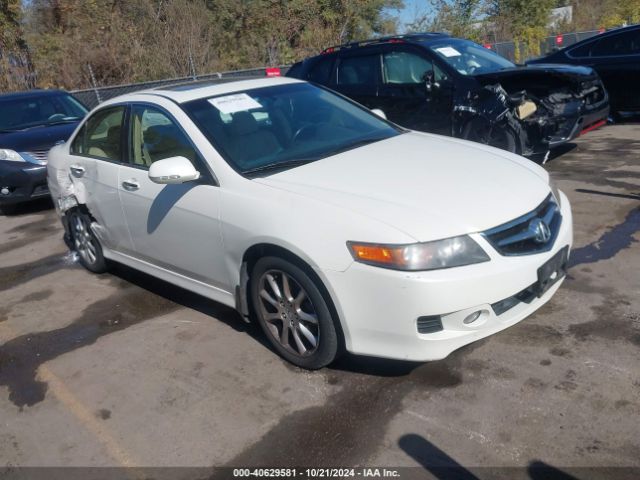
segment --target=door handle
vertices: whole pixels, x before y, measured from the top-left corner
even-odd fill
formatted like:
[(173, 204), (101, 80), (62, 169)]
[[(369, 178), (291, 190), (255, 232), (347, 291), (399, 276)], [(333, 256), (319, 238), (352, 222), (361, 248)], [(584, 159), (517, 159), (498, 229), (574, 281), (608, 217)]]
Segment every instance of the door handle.
[(85, 172), (85, 168), (79, 165), (75, 164), (69, 167), (70, 170), (73, 176), (79, 178), (83, 176)]
[(130, 191), (134, 191), (139, 189), (140, 188), (140, 184), (134, 179), (130, 179), (122, 182), (122, 186), (125, 190)]

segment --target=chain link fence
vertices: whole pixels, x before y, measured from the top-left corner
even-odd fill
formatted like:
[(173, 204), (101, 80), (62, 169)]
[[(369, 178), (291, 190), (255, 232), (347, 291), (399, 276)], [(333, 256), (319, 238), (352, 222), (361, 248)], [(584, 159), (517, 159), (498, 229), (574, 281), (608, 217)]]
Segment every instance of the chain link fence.
[[(161, 80), (94, 88), (70, 91), (71, 94), (89, 108), (93, 108), (102, 102), (120, 95), (163, 86), (175, 85), (193, 82), (215, 81), (219, 79), (246, 78), (266, 77), (266, 67), (241, 70), (221, 72), (177, 78), (165, 79)], [(279, 66), (281, 75), (284, 75), (288, 69), (288, 66)]]
[[(551, 36), (545, 38), (540, 44), (540, 49), (541, 55), (545, 55), (551, 52), (556, 48), (560, 48), (568, 46), (597, 35), (603, 30), (594, 30), (592, 31), (576, 32)], [(499, 42), (497, 43), (486, 43), (485, 46), (489, 47), (500, 55), (512, 61), (515, 61), (515, 42)], [(524, 51), (524, 45), (521, 44), (520, 52)], [(524, 58), (524, 62), (532, 58)]]
[[(71, 91), (72, 94), (88, 107), (92, 108), (104, 101), (127, 93), (164, 86), (180, 84), (198, 81), (214, 81), (218, 79), (266, 77), (266, 67), (256, 68), (232, 71), (218, 72), (207, 74), (145, 82), (93, 88)], [(540, 43), (540, 50), (542, 55), (549, 53), (555, 48), (568, 46), (588, 38), (598, 35), (603, 30), (595, 30), (591, 31), (577, 32), (547, 37)], [(485, 46), (511, 61), (515, 61), (515, 42), (498, 42), (496, 43), (486, 43)], [(281, 75), (285, 75), (290, 66), (280, 66)]]

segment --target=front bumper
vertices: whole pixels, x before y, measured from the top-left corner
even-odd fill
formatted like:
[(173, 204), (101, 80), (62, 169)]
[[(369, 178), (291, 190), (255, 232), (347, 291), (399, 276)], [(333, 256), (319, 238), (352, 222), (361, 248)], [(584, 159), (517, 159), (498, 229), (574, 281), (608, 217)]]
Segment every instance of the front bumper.
[[(569, 201), (563, 193), (561, 210), (563, 221), (553, 247), (550, 251), (532, 255), (508, 257), (499, 254), (479, 235), (471, 235), (491, 257), (490, 262), (462, 267), (425, 272), (401, 272), (354, 263), (345, 272), (323, 271), (341, 318), (347, 351), (358, 354), (415, 361), (425, 361), (442, 359), (460, 347), (500, 331), (521, 321), (543, 305), (551, 298), (562, 282), (558, 281), (540, 297), (533, 298), (529, 303), (521, 302), (498, 315), (494, 309), (500, 311), (496, 304), (525, 290), (537, 281), (537, 269), (573, 241), (572, 219)], [(443, 329), (432, 333), (418, 333), (418, 317), (440, 316)], [(470, 325), (462, 322), (472, 312), (482, 311), (479, 318)]]
[(608, 96), (605, 95), (605, 99), (599, 103), (591, 107), (587, 108), (577, 116), (571, 117), (563, 120), (558, 131), (553, 134), (549, 141), (549, 147), (555, 147), (564, 144), (578, 137), (580, 133), (604, 120), (606, 121), (610, 112), (610, 108), (608, 100)]
[(0, 161), (0, 205), (8, 205), (15, 204), (49, 196), (49, 191), (46, 176), (46, 166), (23, 162)]

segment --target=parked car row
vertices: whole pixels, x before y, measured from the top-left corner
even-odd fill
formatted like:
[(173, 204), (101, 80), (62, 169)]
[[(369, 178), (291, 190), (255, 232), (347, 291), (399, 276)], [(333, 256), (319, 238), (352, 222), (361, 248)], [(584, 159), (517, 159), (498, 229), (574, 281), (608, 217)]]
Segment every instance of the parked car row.
[[(292, 66), (287, 75), (329, 87), (372, 109), (380, 110), (392, 121), (407, 128), (452, 136), (490, 145), (540, 161), (546, 160), (549, 149), (571, 140), (582, 132), (602, 125), (610, 110), (615, 117), (640, 110), (640, 25), (613, 30), (562, 49), (545, 57), (529, 61), (527, 66), (518, 66), (477, 44), (438, 33), (413, 34), (375, 39), (327, 48), (321, 55), (307, 59)], [(66, 140), (87, 109), (67, 93), (55, 91), (35, 91), (0, 96), (0, 209), (8, 213), (19, 202), (48, 196), (43, 165), (47, 152), (55, 143)], [(267, 69), (267, 76), (274, 75), (274, 69)]]
[[(572, 138), (581, 130), (608, 115), (607, 95), (597, 75), (588, 67), (517, 67), (476, 44), (439, 34), (421, 34), (340, 46), (292, 67), (289, 78), (267, 78), (227, 82), (199, 82), (132, 93), (105, 101), (84, 117), (86, 110), (66, 94), (37, 92), (23, 97), (3, 124), (14, 144), (3, 144), (0, 177), (6, 186), (15, 171), (27, 176), (23, 187), (7, 187), (11, 199), (33, 198), (44, 173), (68, 243), (88, 270), (99, 273), (116, 261), (237, 309), (243, 316), (257, 320), (276, 352), (295, 365), (315, 370), (332, 362), (341, 352), (418, 361), (441, 359), (459, 347), (504, 329), (524, 319), (550, 299), (564, 279), (572, 240), (572, 217), (568, 198), (553, 185), (545, 169), (513, 152), (536, 154)], [(28, 152), (53, 145), (45, 162)], [(22, 145), (17, 139), (32, 132), (43, 135)], [(476, 144), (419, 130), (478, 140)], [(55, 100), (58, 110), (46, 110), (44, 105)], [(367, 84), (371, 80), (370, 96), (361, 95)]]

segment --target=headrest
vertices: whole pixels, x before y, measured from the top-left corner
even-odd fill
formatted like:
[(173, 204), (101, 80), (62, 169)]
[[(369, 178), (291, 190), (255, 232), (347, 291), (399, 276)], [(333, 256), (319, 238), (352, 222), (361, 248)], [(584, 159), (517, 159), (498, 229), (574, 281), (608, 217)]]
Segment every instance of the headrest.
[(115, 144), (120, 142), (121, 129), (122, 129), (120, 125), (118, 125), (110, 127), (107, 133), (107, 141), (110, 143)]
[(251, 113), (245, 111), (235, 112), (237, 113), (232, 114), (233, 120), (230, 124), (231, 130), (236, 136), (245, 135), (258, 131), (259, 127), (257, 122)]

